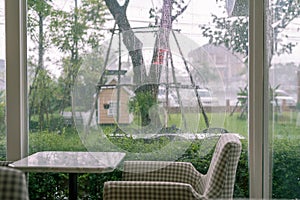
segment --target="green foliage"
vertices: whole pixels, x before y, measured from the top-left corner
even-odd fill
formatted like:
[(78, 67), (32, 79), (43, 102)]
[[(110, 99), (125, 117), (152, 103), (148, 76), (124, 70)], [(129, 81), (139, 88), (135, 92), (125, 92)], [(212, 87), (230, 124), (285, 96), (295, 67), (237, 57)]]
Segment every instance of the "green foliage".
[[(171, 2), (172, 10), (171, 8), (172, 15), (171, 17), (172, 21), (176, 20), (176, 18), (182, 14), (186, 9), (188, 7), (189, 1), (181, 0), (172, 0)], [(152, 25), (159, 25), (158, 24), (160, 17), (161, 19), (161, 14), (162, 10), (157, 7), (153, 8), (150, 8), (149, 13), (149, 17), (150, 19), (153, 18), (155, 19), (155, 24)], [(151, 27), (152, 24), (150, 24)]]
[(86, 150), (77, 134), (76, 130), (75, 130), (71, 128), (63, 128), (62, 132), (59, 134), (55, 132), (47, 132), (47, 131), (36, 133), (31, 133), (29, 138), (30, 148), (29, 150), (30, 154), (41, 151), (49, 150), (66, 151), (84, 151)]
[(249, 1), (247, 0), (236, 0), (234, 6), (233, 10), (231, 15), (234, 16), (246, 16), (248, 15), (249, 5)]
[(245, 17), (238, 17), (233, 19), (224, 17), (218, 17), (217, 15), (213, 15), (212, 14), (214, 27), (208, 26), (205, 25), (201, 27), (203, 36), (209, 38), (209, 42), (210, 44), (219, 45), (223, 45), (230, 50), (235, 53), (239, 53), (245, 56), (249, 55), (248, 54), (248, 19)]
[(6, 154), (6, 108), (5, 97), (6, 99), (5, 91), (0, 91), (0, 161), (1, 159), (5, 160)]
[[(64, 173), (29, 173), (29, 185), (30, 199), (51, 199), (55, 200), (60, 199), (65, 199), (68, 194), (68, 175)], [(75, 130), (68, 128), (64, 128), (61, 134), (57, 134), (56, 132), (47, 132), (31, 133), (29, 143), (30, 141), (30, 154), (41, 151), (49, 150), (64, 151), (85, 151), (85, 148), (82, 144)]]
[(60, 173), (29, 173), (28, 179), (29, 181), (29, 195), (30, 199), (37, 199), (62, 200), (66, 198), (68, 190), (68, 177), (66, 174)]
[(156, 103), (156, 99), (153, 96), (151, 92), (148, 91), (144, 93), (137, 93), (137, 95), (133, 97), (129, 103), (129, 111), (135, 113), (144, 113), (148, 112), (149, 109)]
[(81, 55), (94, 49), (99, 47), (100, 43), (103, 39), (102, 28), (105, 21), (104, 17), (106, 14), (106, 8), (103, 1), (91, 0), (82, 0), (80, 6), (75, 0), (74, 5), (74, 9), (70, 11), (58, 10), (54, 10), (51, 14), (51, 19), (50, 26), (51, 34), (50, 34), (52, 43), (61, 51), (66, 54), (65, 58), (63, 60), (63, 70), (60, 79), (60, 84), (63, 92), (60, 110), (64, 112), (64, 108), (71, 105), (71, 93), (78, 75), (79, 70), (83, 61)]
[(117, 169), (113, 172), (102, 174), (88, 174), (80, 175), (78, 179), (79, 184), (80, 183), (78, 188), (79, 196), (81, 196), (81, 199), (92, 200), (97, 200), (102, 199), (104, 182), (108, 181), (121, 180), (122, 176), (122, 171), (121, 171)]
[(150, 139), (142, 139), (144, 138), (138, 139), (134, 139), (131, 137), (126, 137), (116, 138), (112, 137), (111, 136), (110, 141), (122, 149), (128, 151), (126, 152), (135, 153), (147, 153), (155, 151), (158, 151), (165, 146), (170, 142), (167, 137), (161, 137), (157, 139), (152, 140)]
[[(299, 198), (300, 194), (299, 188), (300, 184), (300, 156), (299, 158), (300, 142), (299, 137), (295, 136), (285, 136), (281, 138), (275, 138), (273, 145), (274, 149), (273, 154), (273, 185), (272, 198), (285, 198), (292, 199)], [(65, 199), (68, 195), (68, 175), (63, 173), (29, 173), (29, 190), (31, 199)], [(74, 130), (66, 129), (61, 135), (47, 132), (35, 133), (30, 133), (30, 154), (42, 150), (57, 150), (80, 151), (86, 151), (78, 137), (74, 136)], [(102, 174), (81, 174), (78, 178), (78, 189), (80, 199), (102, 199), (103, 185), (105, 181), (112, 180), (121, 180), (122, 171), (116, 169), (114, 172)], [(204, 140), (197, 140), (193, 141), (183, 155), (176, 160), (183, 161), (191, 162), (198, 171), (205, 174), (207, 171), (211, 160), (214, 147), (217, 141), (217, 137)], [(249, 198), (249, 183), (248, 160), (248, 140), (241, 140), (243, 146), (237, 170), (234, 194), (234, 198)], [(163, 144), (168, 144), (166, 138), (160, 142), (147, 143), (140, 141), (136, 142), (132, 139), (124, 139), (122, 148), (126, 148), (133, 152), (146, 152), (145, 148), (151, 151), (151, 147), (156, 148)], [(122, 144), (122, 139), (120, 138), (114, 142)], [(113, 131), (113, 127), (107, 127), (106, 130)], [(291, 129), (288, 127), (282, 127), (282, 129)]]
[(38, 116), (38, 130), (43, 130), (49, 127), (51, 116), (54, 112), (58, 110), (60, 101), (60, 95), (58, 92), (58, 84), (52, 79), (51, 78), (46, 70), (39, 70), (35, 77), (34, 81), (30, 88), (29, 99), (30, 104), (29, 111), (30, 115), (30, 120), (35, 117)]
[(292, 137), (290, 138), (286, 137), (284, 138), (280, 138), (276, 139), (274, 143), (273, 162), (272, 184), (273, 183), (272, 197), (276, 199), (284, 199), (282, 198), (296, 199), (300, 197), (300, 159), (299, 155), (300, 151), (300, 137)]
[(0, 91), (0, 136), (5, 134), (6, 128), (6, 102), (5, 104), (6, 99), (4, 98), (6, 98), (5, 91)]
[[(30, 57), (29, 62), (32, 70), (30, 75), (32, 79), (31, 86), (29, 89), (29, 106), (30, 112), (29, 116), (30, 120), (32, 115), (39, 114), (38, 123), (34, 123), (34, 128), (42, 131), (51, 124), (49, 115), (59, 111), (64, 111), (65, 108), (71, 105), (71, 91), (77, 76), (82, 60), (81, 55), (87, 51), (98, 47), (103, 38), (102, 26), (105, 21), (104, 17), (106, 14), (106, 8), (103, 1), (95, 0), (74, 0), (74, 9), (70, 11), (60, 10), (56, 7), (52, 7), (52, 0), (28, 0), (28, 32), (31, 39), (36, 46), (33, 49), (29, 49), (29, 52), (33, 52), (35, 56)], [(52, 77), (44, 64), (46, 60), (52, 62), (52, 58), (46, 57), (48, 48), (55, 46), (64, 53), (63, 64), (63, 72), (58, 83)], [(38, 50), (38, 53), (33, 51)], [(39, 126), (37, 129), (35, 125)], [(52, 131), (51, 127), (49, 130)]]
[(246, 140), (241, 140), (242, 144), (242, 151), (240, 157), (240, 158), (237, 169), (235, 184), (234, 189), (234, 198), (249, 198), (249, 175), (248, 156), (248, 141)]
[[(33, 116), (30, 121), (29, 124), (29, 130), (32, 132), (42, 131), (59, 132), (63, 129), (65, 125), (65, 121), (62, 115), (58, 114), (52, 114), (47, 118), (43, 118), (43, 120), (42, 120), (37, 116)], [(43, 126), (41, 124), (42, 122)]]
[[(61, 51), (69, 53), (72, 51), (81, 50), (86, 46), (94, 48), (99, 46), (99, 42), (104, 38), (100, 30), (102, 26), (105, 21), (104, 17), (106, 14), (106, 8), (103, 1), (95, 0), (81, 0), (81, 6), (71, 11), (56, 10), (52, 12), (52, 18), (50, 26), (51, 32), (53, 30), (52, 41)], [(77, 48), (79, 49), (74, 49), (74, 47)], [(77, 46), (73, 46), (76, 44)]]
[(104, 71), (104, 60), (103, 62), (104, 55), (104, 51), (99, 48), (95, 49), (92, 50), (94, 51), (84, 54), (82, 58), (82, 64), (78, 73), (77, 78), (72, 95), (73, 101), (73, 108), (75, 108), (76, 112), (82, 111), (85, 112), (91, 109), (91, 107), (94, 103), (94, 97), (96, 89)]
[[(243, 13), (243, 16), (239, 15), (234, 17), (219, 17), (216, 15), (212, 15), (213, 19), (213, 23), (208, 25), (201, 26), (203, 36), (208, 37), (210, 44), (219, 45), (223, 45), (234, 53), (242, 54), (246, 59), (248, 56), (248, 45), (249, 43), (248, 38), (248, 33), (249, 21), (248, 14)], [(270, 39), (276, 44), (269, 44), (270, 52), (272, 55), (276, 54), (291, 53), (293, 48), (295, 44), (291, 42), (287, 42), (278, 38), (279, 34), (283, 32), (290, 22), (299, 16), (300, 12), (300, 5), (296, 1), (292, 0), (278, 0), (274, 1), (270, 7), (272, 10), (265, 11), (267, 15), (273, 15), (268, 19), (273, 21), (268, 21), (268, 32)], [(234, 8), (237, 13), (236, 14), (243, 12), (245, 4), (238, 0), (236, 6), (239, 6), (241, 8)], [(284, 35), (284, 37), (288, 38), (288, 35)], [(226, 0), (218, 0), (223, 2)], [(245, 61), (247, 62), (247, 58)]]
[(0, 134), (0, 160), (6, 160), (6, 135), (4, 135)]
[[(69, 191), (68, 190), (68, 174), (64, 173), (29, 173), (29, 193), (30, 199), (36, 199), (59, 200), (65, 200), (68, 196)], [(83, 200), (97, 200), (102, 199), (104, 182), (114, 180), (120, 180), (122, 176), (122, 172), (120, 170), (116, 170), (113, 172), (101, 174), (80, 174), (78, 177), (78, 196)]]
[[(51, 12), (53, 9), (51, 5), (52, 1), (53, 0), (28, 0), (27, 2), (28, 8), (27, 27), (28, 32), (31, 39), (35, 42), (39, 42), (38, 40), (40, 32), (38, 31), (41, 31), (36, 28), (39, 27), (43, 27), (44, 25), (42, 24), (45, 19), (50, 16)], [(46, 36), (43, 36), (43, 48), (46, 48), (48, 45), (49, 39), (46, 35), (46, 33), (42, 33)]]
[(139, 116), (139, 114), (142, 121), (142, 125), (148, 125), (149, 121), (143, 119), (149, 119), (149, 114), (150, 108), (156, 104), (157, 102), (156, 98), (153, 95), (151, 91), (146, 91), (142, 92), (136, 92), (136, 95), (130, 100), (129, 105), (129, 111), (135, 114), (135, 116)]
[[(238, 93), (237, 94), (238, 103), (240, 106), (241, 110), (240, 114), (238, 118), (241, 119), (245, 119), (247, 118), (248, 108), (248, 87), (246, 86), (243, 88), (238, 88), (240, 89)], [(231, 114), (232, 115), (233, 111)]]

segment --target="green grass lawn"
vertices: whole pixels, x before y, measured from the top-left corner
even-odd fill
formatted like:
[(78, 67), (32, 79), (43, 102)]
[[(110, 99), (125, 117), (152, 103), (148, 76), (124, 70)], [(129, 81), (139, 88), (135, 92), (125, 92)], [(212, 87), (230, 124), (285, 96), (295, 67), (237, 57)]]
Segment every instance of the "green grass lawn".
[[(103, 143), (103, 145), (110, 145), (117, 150), (116, 144), (128, 147), (127, 140), (121, 142), (117, 139), (109, 138), (109, 142), (106, 137), (116, 130), (115, 126), (110, 126), (106, 125), (94, 130), (87, 134), (79, 131), (73, 128), (64, 128), (62, 132), (58, 134), (55, 132), (49, 132), (47, 131), (30, 133), (30, 153), (43, 150), (68, 150), (72, 151), (81, 150), (102, 150), (97, 147), (93, 149), (93, 145), (99, 146), (99, 143)], [(270, 125), (269, 129), (272, 134), (273, 138), (294, 138), (299, 139), (300, 126), (297, 126), (297, 121), (298, 113), (282, 113), (273, 118), (275, 121), (270, 121)], [(247, 138), (248, 136), (248, 130), (247, 119), (239, 119), (239, 113), (234, 113), (231, 117), (229, 114), (219, 113), (207, 113), (207, 116), (210, 122), (210, 127), (215, 128), (223, 128), (233, 133), (237, 133)], [(181, 114), (170, 114), (168, 118), (168, 127), (175, 126), (184, 132), (186, 130), (190, 132), (197, 133), (201, 132), (206, 127), (204, 119), (201, 114), (189, 114), (185, 115), (185, 120), (188, 127), (184, 127), (184, 120)], [(162, 140), (156, 143), (158, 146), (162, 145)], [(140, 150), (144, 152), (146, 148)]]

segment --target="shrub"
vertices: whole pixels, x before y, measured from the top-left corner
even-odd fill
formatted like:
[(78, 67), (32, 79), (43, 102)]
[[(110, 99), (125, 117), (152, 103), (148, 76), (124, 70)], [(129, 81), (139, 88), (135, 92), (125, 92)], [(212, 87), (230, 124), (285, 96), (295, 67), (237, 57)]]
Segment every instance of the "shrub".
[[(298, 138), (286, 138), (284, 139), (277, 139), (274, 141), (273, 162), (273, 173), (272, 198), (300, 198), (300, 156), (299, 158), (300, 142)], [(68, 175), (63, 173), (30, 173), (29, 179), (30, 199), (62, 199), (68, 197)], [(62, 135), (44, 132), (37, 134), (31, 134), (31, 147), (31, 152), (35, 151), (44, 150), (45, 146), (49, 150), (64, 150), (81, 151), (85, 150), (79, 139), (75, 137), (73, 133), (63, 132)], [(101, 199), (104, 182), (110, 180), (120, 180), (122, 172), (116, 169), (114, 172), (102, 174), (81, 174), (78, 178), (78, 190), (80, 199)], [(206, 173), (210, 163), (215, 144), (218, 140), (195, 140), (181, 157), (176, 161), (184, 161), (191, 162), (199, 172)], [(234, 191), (234, 198), (249, 198), (249, 184), (248, 161), (248, 140), (241, 140), (243, 146), (237, 170)], [(140, 141), (132, 145), (134, 140), (127, 137), (123, 144), (130, 152), (138, 152), (142, 149), (145, 151), (151, 150), (151, 145), (155, 148), (159, 148), (165, 140), (158, 142), (149, 143), (149, 141)], [(116, 142), (122, 144), (120, 137)]]
[(67, 198), (68, 184), (68, 177), (66, 174), (62, 173), (29, 173), (29, 195), (30, 199), (34, 199), (61, 200), (65, 199), (66, 196)]
[[(29, 124), (29, 128), (31, 132), (46, 131), (55, 131), (60, 132), (65, 126), (65, 121), (63, 117), (64, 116), (62, 116), (58, 114), (52, 114), (47, 122), (46, 118), (42, 123), (40, 123), (38, 118), (37, 117), (33, 117), (30, 121)], [(41, 126), (41, 124), (43, 124), (46, 126)], [(43, 130), (40, 130), (41, 129)]]
[(279, 138), (274, 141), (273, 162), (273, 171), (272, 176), (273, 174), (272, 181), (273, 185), (272, 190), (272, 197), (277, 199), (282, 198), (296, 199), (300, 197), (300, 156), (300, 140), (296, 138)]

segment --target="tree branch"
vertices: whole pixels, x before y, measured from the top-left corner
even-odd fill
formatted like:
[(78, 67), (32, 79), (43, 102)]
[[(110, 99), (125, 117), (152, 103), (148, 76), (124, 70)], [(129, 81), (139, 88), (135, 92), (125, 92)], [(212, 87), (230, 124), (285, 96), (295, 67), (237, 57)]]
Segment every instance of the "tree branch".
[(178, 13), (177, 11), (177, 14), (171, 17), (171, 20), (172, 22), (185, 11), (188, 6), (188, 3), (186, 6), (182, 8)]
[(126, 11), (130, 0), (126, 0), (123, 6), (122, 6)]
[(126, 10), (130, 0), (126, 0), (123, 6), (120, 6), (117, 0), (105, 0), (106, 5), (116, 21), (117, 24), (120, 30), (122, 31), (123, 35), (123, 42), (127, 49), (131, 58), (132, 64), (133, 64), (134, 74), (134, 83), (139, 84), (145, 79), (146, 73), (142, 73), (146, 71), (142, 52), (143, 43), (141, 42), (139, 38), (137, 38), (131, 27), (126, 14)]
[[(299, 14), (294, 14), (295, 12), (299, 13), (300, 12), (299, 9), (298, 5), (292, 1), (289, 1), (286, 5), (288, 12), (282, 12), (279, 14), (283, 14), (282, 18), (281, 16), (282, 21), (281, 19), (281, 24), (278, 24), (277, 28), (284, 29), (288, 26), (291, 21), (298, 17)], [(280, 5), (280, 1), (277, 1), (277, 4)]]

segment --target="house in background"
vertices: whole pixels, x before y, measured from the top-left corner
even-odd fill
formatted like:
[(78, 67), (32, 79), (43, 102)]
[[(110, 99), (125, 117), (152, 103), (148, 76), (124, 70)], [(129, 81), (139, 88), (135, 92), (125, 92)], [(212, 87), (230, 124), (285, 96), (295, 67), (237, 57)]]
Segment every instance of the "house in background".
[[(105, 85), (102, 86), (100, 91), (99, 94), (97, 110), (98, 116), (98, 124), (102, 125), (107, 124), (116, 124), (114, 123), (122, 124), (126, 124), (131, 123), (133, 118), (130, 112), (129, 113), (128, 105), (129, 99), (135, 94), (129, 88), (125, 86), (121, 86), (119, 89), (116, 87), (117, 83), (117, 79), (118, 78), (114, 77), (108, 80)], [(124, 77), (122, 80), (124, 81)]]
[[(204, 62), (212, 63), (216, 67), (210, 70), (217, 70), (219, 74), (220, 78), (223, 82), (225, 90), (225, 94), (221, 93), (219, 95), (228, 99), (232, 101), (236, 101), (237, 94), (240, 90), (239, 86), (247, 84), (247, 68), (243, 61), (242, 55), (236, 55), (231, 52), (226, 48), (222, 46), (218, 46), (207, 44), (201, 47), (194, 50), (190, 52), (188, 56), (190, 57), (194, 65), (203, 65)], [(212, 77), (212, 80), (207, 81), (214, 81)], [(219, 91), (215, 91), (216, 93)]]

